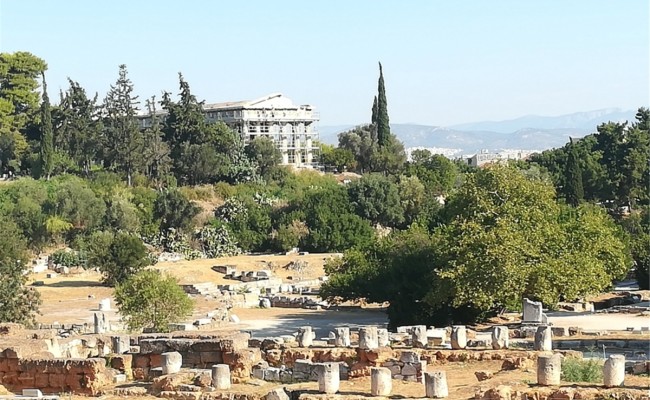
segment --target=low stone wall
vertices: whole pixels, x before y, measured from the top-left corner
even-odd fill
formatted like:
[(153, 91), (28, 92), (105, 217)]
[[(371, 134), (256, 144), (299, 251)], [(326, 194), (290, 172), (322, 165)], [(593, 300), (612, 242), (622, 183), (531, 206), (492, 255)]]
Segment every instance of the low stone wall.
[(162, 361), (161, 354), (169, 352), (179, 352), (182, 357), (182, 367), (204, 369), (209, 368), (213, 365), (224, 363), (229, 365), (234, 379), (240, 379), (249, 378), (252, 372), (252, 367), (262, 359), (260, 348), (248, 348), (249, 335), (245, 333), (236, 333), (230, 335), (220, 336), (171, 336), (167, 335), (159, 336), (146, 335), (138, 337), (139, 353), (133, 354), (132, 369), (134, 379), (148, 379), (156, 375)]
[(61, 359), (35, 360), (11, 358), (1, 358), (0, 363), (0, 382), (11, 391), (18, 392), (24, 389), (39, 389), (44, 393), (72, 392), (78, 394), (97, 395), (101, 393), (102, 389), (112, 382), (112, 377), (106, 367), (106, 360), (102, 358), (78, 359)]

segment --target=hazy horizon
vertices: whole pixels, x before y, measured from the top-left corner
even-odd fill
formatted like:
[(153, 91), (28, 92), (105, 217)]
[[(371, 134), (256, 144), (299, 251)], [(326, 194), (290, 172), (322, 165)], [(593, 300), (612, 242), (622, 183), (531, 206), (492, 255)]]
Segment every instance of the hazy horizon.
[(98, 92), (101, 98), (117, 77), (119, 64), (126, 64), (141, 101), (155, 94), (159, 100), (163, 90), (178, 92), (178, 72), (182, 72), (198, 99), (213, 102), (255, 99), (273, 92), (281, 92), (298, 104), (312, 104), (320, 111), (322, 125), (358, 124), (368, 120), (378, 77), (377, 61), (383, 63), (391, 122), (446, 126), (483, 121), (501, 121), (530, 115), (553, 116), (610, 108), (629, 110), (648, 105), (649, 72), (649, 2), (640, 0), (617, 2), (594, 0), (523, 2), (512, 0), (492, 2), (469, 1), (451, 2), (414, 1), (402, 3), (388, 1), (270, 2), (223, 3), (219, 2), (114, 1), (107, 3), (77, 1), (57, 2), (3, 0), (0, 4), (0, 52), (29, 51), (48, 62), (47, 78), (52, 100), (58, 100), (58, 91), (67, 88), (67, 76), (78, 82), (91, 93)]

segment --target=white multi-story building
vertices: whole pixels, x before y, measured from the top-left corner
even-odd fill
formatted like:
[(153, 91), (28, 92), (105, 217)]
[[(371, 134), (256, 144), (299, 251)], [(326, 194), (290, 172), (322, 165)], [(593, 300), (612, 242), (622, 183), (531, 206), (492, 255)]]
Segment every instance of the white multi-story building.
[[(255, 100), (209, 104), (203, 106), (207, 121), (214, 122), (221, 121), (240, 134), (245, 144), (257, 137), (265, 136), (271, 139), (282, 153), (282, 164), (297, 167), (313, 167), (316, 163), (317, 148), (315, 142), (320, 138), (316, 126), (319, 119), (319, 113), (315, 112), (313, 107), (309, 105), (295, 105), (291, 100), (279, 93), (275, 93)], [(146, 115), (141, 117), (141, 125), (144, 129), (152, 122)]]

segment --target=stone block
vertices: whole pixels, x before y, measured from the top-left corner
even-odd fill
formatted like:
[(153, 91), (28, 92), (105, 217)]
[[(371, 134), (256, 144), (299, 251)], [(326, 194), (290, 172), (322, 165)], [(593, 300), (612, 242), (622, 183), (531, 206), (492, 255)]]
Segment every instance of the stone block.
[(25, 397), (32, 397), (39, 398), (43, 397), (41, 390), (37, 389), (23, 389), (22, 392), (22, 396)]
[(161, 366), (162, 368), (162, 372), (164, 375), (176, 373), (180, 371), (183, 361), (181, 354), (177, 352), (168, 352), (162, 354), (162, 362)]
[(214, 351), (216, 352), (203, 352), (199, 353), (200, 361), (200, 363), (204, 366), (223, 363), (223, 353), (219, 351)]
[(541, 302), (532, 301), (524, 297), (523, 304), (523, 312), (522, 323), (543, 323), (543, 306)]

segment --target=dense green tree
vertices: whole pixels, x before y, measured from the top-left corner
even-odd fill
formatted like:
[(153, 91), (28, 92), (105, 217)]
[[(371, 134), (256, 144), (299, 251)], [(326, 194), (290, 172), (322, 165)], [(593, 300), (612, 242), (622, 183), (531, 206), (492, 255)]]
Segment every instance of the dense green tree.
[(184, 292), (173, 277), (161, 274), (154, 270), (144, 270), (130, 277), (116, 287), (115, 296), (118, 308), (128, 327), (132, 331), (138, 331), (148, 327), (156, 332), (169, 332), (169, 323), (180, 322), (185, 318), (190, 316), (194, 306), (193, 302)]
[(357, 215), (374, 223), (378, 223), (384, 226), (395, 227), (401, 225), (404, 221), (404, 209), (401, 203), (397, 185), (391, 179), (379, 174), (367, 174), (360, 179), (353, 181), (348, 186), (349, 197)]
[(337, 172), (353, 171), (356, 170), (357, 163), (354, 154), (348, 149), (340, 148), (324, 144), (320, 144), (320, 161), (327, 170), (333, 170)]
[(584, 198), (584, 192), (582, 180), (582, 171), (580, 167), (577, 150), (576, 150), (572, 140), (569, 145), (569, 149), (566, 166), (565, 167), (565, 182), (564, 191), (565, 197), (568, 203), (574, 206), (576, 206), (582, 202)]
[(69, 79), (69, 87), (61, 96), (61, 101), (58, 107), (54, 110), (53, 115), (55, 126), (55, 145), (59, 159), (57, 165), (65, 167), (65, 158), (70, 159), (85, 176), (89, 176), (91, 167), (100, 157), (109, 158), (109, 147), (104, 149), (101, 138), (103, 127), (100, 117), (100, 108), (97, 104), (97, 94), (92, 98), (88, 97), (84, 89), (79, 83)]
[(410, 176), (417, 176), (422, 184), (424, 184), (428, 192), (435, 195), (447, 195), (453, 189), (460, 177), (460, 173), (456, 164), (444, 156), (437, 154), (432, 154), (427, 150), (414, 150), (411, 156), (412, 160), (407, 165), (405, 169), (406, 174)]
[(372, 163), (374, 155), (378, 151), (376, 141), (376, 131), (371, 124), (366, 126), (360, 126), (346, 132), (340, 133), (338, 137), (339, 142), (338, 147), (353, 154), (356, 162), (357, 170), (362, 173), (372, 171)]
[(267, 205), (259, 205), (249, 201), (245, 206), (245, 212), (240, 212), (231, 219), (228, 224), (238, 246), (245, 251), (252, 251), (259, 252), (268, 249), (268, 242), (270, 237), (272, 225), (271, 220), (271, 207)]
[(321, 252), (342, 251), (370, 241), (374, 232), (369, 223), (353, 213), (352, 206), (345, 188), (337, 186), (331, 188), (315, 189), (306, 194), (304, 200), (298, 205), (305, 214), (305, 220), (309, 233), (303, 240), (303, 244), (308, 250)]
[(55, 179), (55, 184), (45, 207), (49, 215), (57, 216), (71, 224), (73, 228), (79, 231), (89, 231), (101, 225), (103, 221), (106, 209), (106, 205), (102, 199), (97, 197), (84, 181), (78, 178), (70, 178), (66, 179)]
[(41, 302), (39, 294), (36, 290), (25, 286), (27, 278), (24, 272), (27, 267), (29, 258), (26, 249), (26, 242), (19, 228), (10, 220), (2, 218), (0, 222), (2, 229), (0, 229), (0, 322), (10, 322), (28, 324), (33, 324)]
[(635, 210), (629, 215), (621, 217), (621, 224), (629, 236), (631, 254), (634, 264), (635, 275), (641, 289), (646, 290), (650, 289), (650, 206), (643, 206), (640, 210)]
[(53, 155), (54, 157), (53, 132), (51, 110), (49, 98), (46, 85), (44, 71), (42, 75), (43, 85), (43, 98), (41, 106), (41, 129), (40, 152), (40, 166), (42, 175), (48, 180), (49, 180), (53, 170)]
[(376, 124), (377, 134), (377, 142), (380, 147), (387, 145), (391, 136), (389, 119), (387, 107), (387, 101), (382, 66), (379, 62), (379, 68), (380, 74), (378, 82), (377, 108), (376, 118), (376, 122), (372, 122)]
[(406, 226), (410, 225), (418, 219), (421, 218), (426, 208), (426, 198), (432, 194), (426, 194), (426, 189), (417, 176), (409, 176), (401, 175), (397, 184), (401, 207), (404, 209), (404, 221)]
[(132, 185), (132, 175), (141, 168), (144, 140), (136, 117), (138, 109), (137, 96), (133, 96), (133, 85), (128, 76), (126, 65), (122, 64), (119, 68), (119, 76), (115, 84), (111, 86), (104, 101), (105, 123), (105, 138), (104, 145), (107, 151), (105, 163), (126, 175), (128, 187)]
[(256, 164), (259, 170), (259, 173), (262, 177), (267, 178), (271, 175), (275, 167), (282, 162), (282, 156), (280, 151), (273, 141), (273, 140), (267, 137), (261, 136), (250, 141), (246, 147), (246, 154), (250, 160)]
[(103, 282), (110, 286), (115, 286), (125, 281), (130, 277), (149, 265), (146, 249), (140, 238), (124, 232), (119, 232), (114, 235), (106, 248), (102, 248), (92, 247), (87, 254), (87, 263), (90, 268), (97, 268), (103, 273)]
[(607, 288), (613, 280), (624, 276), (630, 265), (627, 249), (613, 220), (601, 209), (594, 206), (585, 206), (575, 209), (558, 205), (555, 201), (555, 192), (549, 183), (529, 178), (515, 169), (497, 165), (479, 170), (468, 177), (459, 190), (451, 195), (440, 217), (440, 224), (430, 234), (415, 225), (404, 235), (398, 233), (378, 243), (351, 253), (328, 269), (332, 276), (322, 292), (331, 300), (368, 299), (373, 302), (398, 301), (391, 312), (391, 323), (434, 323), (467, 322), (505, 308), (518, 309), (523, 297), (540, 300), (552, 308), (559, 300), (574, 300)]
[(13, 53), (0, 53), (0, 135), (23, 132), (29, 123), (33, 121), (39, 121), (36, 117), (39, 109), (39, 100), (40, 96), (37, 90), (39, 86), (38, 79), (47, 68), (47, 64), (41, 59), (28, 52), (17, 52)]
[(188, 200), (180, 191), (174, 189), (170, 189), (162, 192), (156, 200), (153, 206), (153, 216), (160, 221), (160, 226), (161, 230), (175, 229), (186, 230), (192, 226), (192, 219), (199, 213), (200, 208)]
[(203, 111), (203, 102), (199, 102), (191, 92), (189, 85), (179, 73), (180, 94), (178, 102), (172, 101), (170, 93), (165, 93), (161, 104), (167, 113), (163, 129), (165, 140), (169, 144), (174, 165), (174, 173), (180, 183), (187, 184), (213, 183), (222, 180), (234, 183), (250, 181), (256, 178), (255, 166), (246, 155), (243, 142), (239, 134), (235, 132), (222, 123), (213, 124), (208, 122)]

